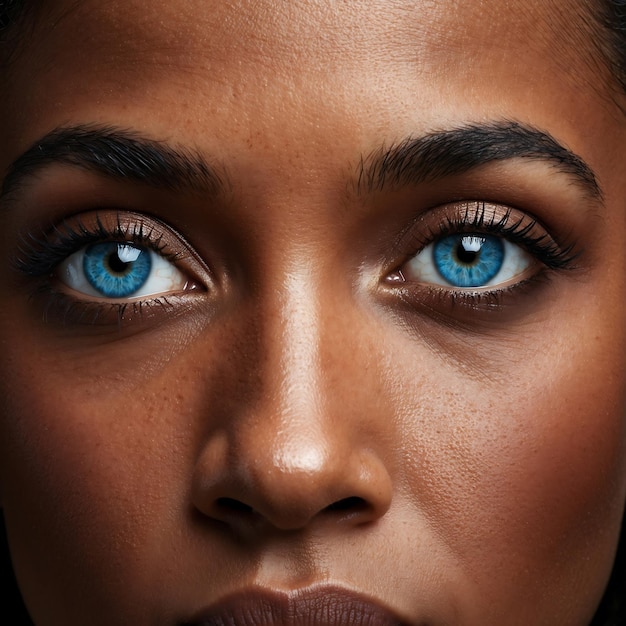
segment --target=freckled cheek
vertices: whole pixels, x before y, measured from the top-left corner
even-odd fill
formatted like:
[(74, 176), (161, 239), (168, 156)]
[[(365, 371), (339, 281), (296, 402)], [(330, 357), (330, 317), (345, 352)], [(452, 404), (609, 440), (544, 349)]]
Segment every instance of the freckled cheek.
[(410, 426), (410, 470), (413, 502), (428, 512), (433, 524), (475, 582), (488, 594), (494, 593), (493, 576), (511, 589), (525, 587), (545, 596), (539, 585), (550, 579), (556, 591), (569, 589), (587, 575), (585, 590), (589, 597), (599, 594), (608, 574), (619, 531), (625, 490), (626, 460), (623, 384), (615, 378), (599, 375), (592, 380), (578, 368), (570, 371), (542, 372), (539, 364), (533, 377), (528, 375), (523, 385), (474, 383), (456, 374), (446, 386), (444, 375), (438, 377), (441, 388), (438, 405), (419, 410), (430, 417)]
[[(623, 506), (626, 472), (626, 416), (624, 412), (626, 396), (621, 376), (614, 376), (614, 365), (621, 363), (623, 356), (617, 355), (611, 360), (613, 367), (592, 371), (579, 365), (587, 362), (601, 364), (606, 361), (599, 356), (590, 355), (587, 360), (581, 357), (571, 362), (579, 364), (570, 368), (551, 385), (542, 387), (541, 381), (536, 381), (536, 388), (543, 391), (530, 397), (518, 422), (522, 450), (528, 450), (526, 468), (521, 474), (529, 484), (523, 495), (531, 502), (536, 492), (541, 504), (544, 500), (551, 510), (545, 516), (556, 525), (572, 526), (571, 531), (587, 532), (586, 521), (592, 527), (596, 522), (601, 529), (606, 519), (618, 519)], [(523, 429), (526, 421), (530, 422), (526, 434)]]
[[(93, 386), (63, 385), (61, 379), (41, 377), (37, 390), (27, 388), (23, 381), (33, 379), (18, 373), (14, 378), (15, 384), (8, 392), (8, 412), (2, 426), (2, 461), (3, 499), (11, 545), (15, 555), (18, 577), (35, 599), (57, 594), (62, 597), (74, 596), (83, 587), (84, 598), (99, 594), (90, 583), (96, 580), (107, 583), (108, 589), (102, 596), (125, 598), (155, 586), (144, 579), (160, 570), (150, 565), (150, 560), (166, 551), (161, 538), (177, 536), (172, 526), (179, 523), (185, 500), (189, 471), (185, 464), (190, 457), (189, 447), (176, 422), (177, 410), (171, 401), (156, 392), (150, 400), (149, 389), (134, 400), (127, 395), (104, 392), (94, 394)], [(37, 532), (33, 532), (32, 520), (37, 520)], [(46, 605), (54, 605), (54, 597)]]
[(607, 526), (607, 521), (617, 520), (623, 492), (624, 448), (617, 407), (612, 402), (591, 406), (565, 401), (559, 405), (536, 406), (532, 401), (524, 405), (524, 411), (500, 446), (491, 449), (492, 460), (484, 459), (481, 465), (483, 477), (479, 483), (487, 509), (499, 509), (510, 522), (511, 532), (529, 543), (523, 550), (529, 559), (551, 552), (553, 557), (564, 557), (577, 541)]
[[(609, 319), (605, 328), (590, 327), (589, 323), (567, 324), (558, 316), (553, 327), (528, 327), (522, 343), (487, 337), (472, 344), (468, 338), (455, 352), (437, 353), (425, 350), (422, 342), (388, 341), (391, 358), (383, 370), (396, 426), (395, 445), (399, 461), (395, 469), (396, 501), (403, 496), (417, 518), (425, 516), (437, 539), (447, 548), (449, 571), (456, 569), (464, 580), (469, 614), (474, 614), (477, 596), (495, 613), (493, 623), (507, 623), (501, 616), (506, 609), (528, 617), (527, 623), (538, 623), (538, 614), (558, 615), (560, 598), (566, 598), (574, 615), (592, 614), (609, 575), (619, 534), (626, 489), (626, 391), (622, 372), (626, 370), (624, 340)], [(535, 615), (529, 615), (528, 597), (535, 597)], [(588, 335), (593, 332), (603, 338), (600, 343)]]

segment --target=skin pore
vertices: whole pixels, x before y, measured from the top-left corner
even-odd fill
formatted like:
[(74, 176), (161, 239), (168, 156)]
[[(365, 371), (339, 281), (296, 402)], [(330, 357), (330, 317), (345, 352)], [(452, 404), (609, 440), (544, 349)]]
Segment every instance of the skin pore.
[[(626, 291), (626, 181), (622, 169), (626, 130), (612, 78), (587, 32), (584, 6), (565, 1), (299, 2), (168, 0), (53, 0), (38, 12), (27, 40), (6, 70), (0, 98), (0, 171), (5, 172), (0, 203), (0, 346), (0, 495), (16, 576), (34, 624), (201, 625), (197, 615), (234, 594), (278, 593), (291, 602), (319, 590), (329, 598), (348, 590), (366, 597), (410, 626), (589, 625), (611, 572), (626, 498), (626, 335), (624, 295)], [(104, 241), (142, 246), (168, 263), (166, 288), (142, 296), (104, 297), (81, 291), (81, 249)], [(423, 269), (429, 244), (463, 232), (496, 234), (510, 242), (516, 268), (494, 285), (454, 288)]]

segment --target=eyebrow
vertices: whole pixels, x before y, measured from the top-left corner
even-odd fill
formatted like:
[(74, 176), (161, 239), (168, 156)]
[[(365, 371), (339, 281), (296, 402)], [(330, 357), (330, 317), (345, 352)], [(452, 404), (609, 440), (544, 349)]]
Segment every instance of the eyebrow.
[[(515, 122), (496, 122), (487, 124), (469, 124), (457, 128), (429, 133), (417, 138), (411, 137), (389, 148), (383, 148), (361, 159), (357, 176), (357, 192), (362, 193), (380, 190), (389, 185), (398, 186), (423, 183), (466, 172), (488, 163), (519, 158), (546, 162), (568, 176), (594, 199), (602, 199), (601, 189), (591, 168), (578, 156), (560, 144), (546, 132)], [(170, 146), (163, 142), (143, 137), (133, 131), (112, 126), (82, 125), (56, 129), (39, 140), (10, 165), (0, 189), (0, 200), (16, 191), (26, 180), (52, 164), (66, 164), (123, 180), (127, 180), (176, 191), (183, 190), (218, 193), (224, 190), (224, 176), (208, 164), (199, 153)]]
[(546, 162), (560, 172), (568, 176), (594, 199), (600, 200), (603, 194), (593, 171), (580, 157), (557, 142), (551, 135), (538, 129), (512, 121), (482, 124), (470, 124), (448, 130), (433, 132), (417, 138), (412, 137), (388, 148), (383, 148), (362, 159), (358, 169), (356, 186), (359, 193), (381, 190), (388, 185), (394, 186), (415, 185), (467, 172), (475, 168), (494, 162), (515, 159), (523, 159)]
[(224, 178), (196, 152), (175, 148), (162, 142), (140, 136), (132, 131), (111, 126), (100, 126), (91, 125), (59, 128), (46, 135), (29, 148), (10, 165), (0, 189), (0, 199), (16, 191), (26, 180), (52, 164), (65, 164), (122, 180), (128, 180), (177, 191), (184, 190), (218, 193), (224, 189)]

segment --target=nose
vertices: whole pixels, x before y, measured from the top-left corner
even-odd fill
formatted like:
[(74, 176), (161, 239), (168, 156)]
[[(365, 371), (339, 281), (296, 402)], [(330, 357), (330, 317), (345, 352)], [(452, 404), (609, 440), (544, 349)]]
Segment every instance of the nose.
[(207, 439), (196, 463), (192, 489), (194, 506), (204, 517), (218, 521), (239, 532), (268, 528), (280, 531), (295, 530), (322, 523), (343, 527), (366, 524), (384, 516), (391, 503), (392, 483), (375, 425), (385, 423), (384, 416), (372, 416), (373, 404), (367, 400), (367, 382), (363, 380), (357, 348), (355, 325), (344, 317), (327, 313), (337, 308), (328, 305), (328, 299), (317, 297), (309, 276), (295, 275), (286, 280), (277, 302), (266, 304), (259, 317), (257, 336), (258, 357), (251, 359), (247, 356), (248, 381), (258, 386), (258, 393), (241, 393), (242, 402), (231, 405), (229, 417)]
[(256, 428), (246, 428), (246, 435), (241, 434), (235, 447), (217, 437), (212, 441), (197, 469), (194, 491), (194, 504), (203, 515), (222, 522), (239, 531), (268, 526), (281, 530), (295, 530), (323, 521), (346, 525), (358, 525), (375, 520), (384, 515), (390, 504), (391, 487), (388, 475), (376, 455), (368, 451), (339, 449), (336, 436), (310, 430), (298, 436), (291, 436), (284, 432), (269, 441), (265, 432), (261, 437), (255, 437)]

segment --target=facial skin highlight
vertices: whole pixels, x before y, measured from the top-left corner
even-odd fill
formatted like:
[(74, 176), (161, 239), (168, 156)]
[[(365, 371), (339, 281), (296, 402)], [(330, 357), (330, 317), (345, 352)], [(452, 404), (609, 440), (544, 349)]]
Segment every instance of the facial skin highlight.
[[(37, 11), (27, 40), (5, 70), (0, 98), (0, 291), (0, 398), (0, 496), (15, 573), (35, 626), (98, 624), (173, 626), (246, 621), (243, 612), (260, 612), (266, 623), (358, 623), (358, 619), (414, 626), (589, 626), (612, 572), (626, 498), (626, 248), (626, 179), (622, 171), (626, 129), (611, 76), (587, 32), (586, 5), (560, 1), (403, 2), (132, 0), (53, 0)], [(154, 254), (184, 277), (170, 291), (142, 296), (127, 285), (134, 268), (154, 269)], [(474, 245), (517, 258), (499, 272), (477, 263)], [(442, 270), (422, 273), (440, 254), (452, 274), (462, 265), (469, 287), (446, 284)], [(447, 257), (438, 244), (451, 235), (460, 237)]]

